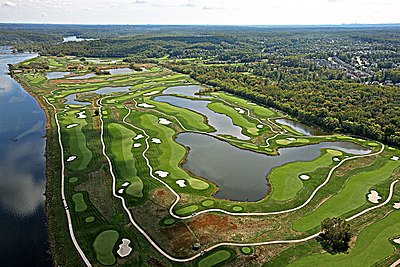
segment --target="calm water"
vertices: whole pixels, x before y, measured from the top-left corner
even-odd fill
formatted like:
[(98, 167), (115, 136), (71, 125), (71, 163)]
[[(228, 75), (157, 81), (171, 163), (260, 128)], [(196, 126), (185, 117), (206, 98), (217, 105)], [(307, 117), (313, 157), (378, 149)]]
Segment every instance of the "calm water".
[(82, 38), (75, 36), (66, 36), (68, 37), (64, 37), (63, 40), (64, 44), (66, 42), (73, 42), (90, 41), (98, 40), (100, 39), (88, 38)]
[(204, 89), (205, 88), (199, 85), (189, 85), (187, 86), (178, 86), (170, 87), (163, 91), (163, 94), (174, 94), (192, 97), (204, 97), (195, 94), (200, 91), (202, 89)]
[(186, 163), (182, 166), (195, 174), (216, 183), (221, 190), (217, 192), (216, 197), (240, 201), (256, 201), (261, 199), (265, 196), (269, 186), (266, 177), (274, 167), (281, 166), (287, 163), (299, 161), (311, 161), (321, 155), (321, 148), (329, 148), (339, 150), (353, 154), (366, 154), (371, 151), (356, 144), (348, 142), (323, 142), (318, 144), (289, 148), (283, 148), (279, 150), (280, 156), (270, 156), (246, 150), (240, 149), (218, 139), (210, 136), (194, 133), (182, 133), (177, 136), (176, 141), (181, 144), (190, 147)]
[(188, 109), (197, 112), (206, 116), (208, 120), (208, 124), (214, 127), (217, 131), (212, 134), (221, 134), (230, 135), (242, 140), (249, 140), (250, 138), (246, 136), (241, 133), (242, 128), (233, 124), (232, 119), (228, 116), (214, 112), (206, 106), (212, 102), (210, 101), (204, 101), (187, 99), (173, 96), (159, 96), (153, 99), (156, 101), (168, 103), (172, 105)]
[(63, 78), (71, 73), (69, 72), (49, 72), (49, 74), (48, 72), (46, 76), (48, 80), (52, 79), (58, 79)]
[(116, 69), (108, 69), (108, 71), (109, 71), (111, 75), (115, 75), (130, 74), (135, 73), (136, 71), (132, 69), (128, 68), (118, 68)]
[(20, 85), (5, 73), (7, 63), (16, 63), (35, 56), (31, 54), (5, 54), (6, 50), (0, 48), (0, 152), (0, 252), (0, 266), (36, 266), (41, 267), (52, 266), (51, 258), (48, 252), (46, 217), (44, 207), (45, 200), (44, 196), (46, 179), (45, 174), (45, 115), (33, 97), (26, 93)]
[(298, 122), (288, 119), (279, 119), (275, 121), (280, 124), (285, 125), (290, 127), (296, 131), (302, 134), (311, 136), (312, 135), (317, 135), (315, 136), (322, 135), (326, 135), (328, 134), (322, 131), (311, 127), (302, 123)]
[(76, 76), (67, 78), (67, 79), (72, 80), (87, 79), (92, 78), (97, 76), (97, 75), (93, 73), (89, 73), (89, 74), (82, 75), (80, 76)]
[[(104, 87), (97, 89), (99, 90), (93, 91), (93, 92), (97, 94), (106, 94), (118, 92), (128, 92), (131, 87), (132, 86), (125, 86), (121, 87)], [(68, 100), (63, 104), (67, 104), (86, 105), (90, 105), (90, 102), (84, 102), (76, 101), (75, 99), (77, 94), (72, 94), (65, 97)]]

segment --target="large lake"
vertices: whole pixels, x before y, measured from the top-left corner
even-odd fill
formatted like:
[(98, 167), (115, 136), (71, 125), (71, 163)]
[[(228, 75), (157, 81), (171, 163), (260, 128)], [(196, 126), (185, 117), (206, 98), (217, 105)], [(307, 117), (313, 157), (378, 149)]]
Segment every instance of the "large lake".
[(8, 48), (0, 47), (0, 112), (1, 116), (0, 125), (0, 233), (1, 240), (0, 245), (0, 266), (34, 266), (43, 267), (52, 266), (51, 256), (48, 252), (46, 216), (45, 211), (45, 199), (44, 195), (46, 182), (45, 173), (45, 114), (34, 98), (29, 95), (17, 82), (7, 75), (7, 63), (17, 63), (36, 56), (32, 54), (11, 54)]

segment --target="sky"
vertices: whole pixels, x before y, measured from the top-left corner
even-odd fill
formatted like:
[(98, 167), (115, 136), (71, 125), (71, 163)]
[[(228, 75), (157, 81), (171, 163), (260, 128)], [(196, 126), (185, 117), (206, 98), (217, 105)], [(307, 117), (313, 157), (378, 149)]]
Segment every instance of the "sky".
[(221, 25), (296, 25), (354, 24), (400, 23), (400, 0), (165, 0), (37, 0), (0, 0), (0, 23), (31, 23), (72, 24), (165, 24), (188, 25), (196, 24)]

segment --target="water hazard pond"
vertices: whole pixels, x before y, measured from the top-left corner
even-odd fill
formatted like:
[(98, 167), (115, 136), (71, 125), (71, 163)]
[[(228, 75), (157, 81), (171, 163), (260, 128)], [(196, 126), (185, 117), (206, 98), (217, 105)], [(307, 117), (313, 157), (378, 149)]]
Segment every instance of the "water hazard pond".
[(360, 155), (369, 153), (371, 151), (356, 144), (348, 142), (324, 142), (317, 144), (299, 147), (283, 148), (279, 150), (280, 156), (270, 156), (246, 150), (240, 149), (218, 139), (207, 135), (194, 133), (180, 133), (176, 139), (177, 142), (190, 148), (187, 158), (187, 162), (182, 166), (194, 174), (205, 178), (216, 183), (221, 190), (217, 192), (216, 197), (239, 201), (257, 201), (263, 198), (266, 194), (269, 187), (266, 177), (273, 168), (292, 162), (301, 161), (311, 161), (321, 155), (321, 149), (328, 148), (338, 150), (352, 154)]

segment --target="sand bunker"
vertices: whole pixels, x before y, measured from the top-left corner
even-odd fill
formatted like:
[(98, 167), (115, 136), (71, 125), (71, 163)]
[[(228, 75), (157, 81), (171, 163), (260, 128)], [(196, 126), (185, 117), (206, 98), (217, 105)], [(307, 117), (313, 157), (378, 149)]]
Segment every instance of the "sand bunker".
[(75, 113), (79, 116), (76, 118), (80, 119), (84, 119), (88, 117), (85, 115), (85, 111), (80, 111), (82, 112)]
[(379, 203), (379, 200), (383, 197), (380, 197), (377, 191), (373, 190), (372, 191), (371, 189), (370, 194), (367, 195), (368, 199), (368, 201), (372, 203), (377, 204)]
[(397, 243), (395, 244), (400, 244), (400, 238), (396, 238), (398, 239), (394, 239), (393, 242)]
[(74, 123), (76, 124), (71, 124), (66, 127), (68, 129), (78, 126), (80, 124)]
[(261, 129), (262, 127), (263, 129), (263, 125), (259, 124), (261, 125), (257, 125), (257, 128)]
[(287, 140), (292, 141), (296, 141), (296, 138), (287, 138)]
[(119, 189), (118, 192), (119, 194), (123, 194), (124, 190), (125, 189)]
[(158, 170), (160, 171), (156, 171), (155, 173), (162, 178), (164, 178), (168, 176), (169, 172)]
[(122, 185), (123, 187), (127, 187), (130, 183), (128, 182), (124, 182)]
[(131, 253), (132, 249), (129, 245), (131, 242), (129, 239), (124, 238), (123, 240), (122, 238), (122, 244), (119, 245), (119, 248), (117, 252), (120, 257), (125, 257), (129, 255)]
[(393, 156), (392, 155), (391, 160), (398, 161), (399, 159), (399, 157), (397, 156)]
[(333, 161), (338, 162), (340, 161), (340, 159), (336, 157), (335, 158), (334, 156)]
[(67, 160), (65, 161), (70, 162), (76, 159), (78, 157), (76, 156), (69, 156)]
[(143, 138), (145, 137), (141, 134), (137, 135), (134, 139), (134, 140), (138, 140)]
[(309, 180), (310, 178), (310, 176), (308, 175), (303, 174), (299, 176), (300, 179), (305, 180)]
[(141, 146), (141, 144), (140, 143), (136, 143), (132, 146), (135, 148), (137, 148)]
[(157, 144), (161, 144), (161, 140), (157, 138), (152, 138), (152, 142)]
[(242, 109), (237, 107), (234, 109), (236, 110), (240, 113), (238, 114), (243, 114), (246, 112)]
[(250, 102), (249, 102), (246, 104), (253, 105), (257, 105), (257, 104)]
[(172, 122), (164, 118), (160, 118), (159, 121), (160, 124), (167, 125), (171, 124)]
[(181, 188), (186, 187), (185, 180), (177, 180), (176, 183), (177, 185), (181, 187)]
[(154, 95), (159, 93), (161, 91), (154, 91), (147, 93), (143, 94), (143, 96), (149, 96)]
[(145, 103), (140, 103), (142, 104), (138, 104), (139, 107), (148, 108), (154, 108), (155, 106)]
[(400, 202), (397, 202), (393, 204), (393, 208), (398, 209), (400, 209)]

